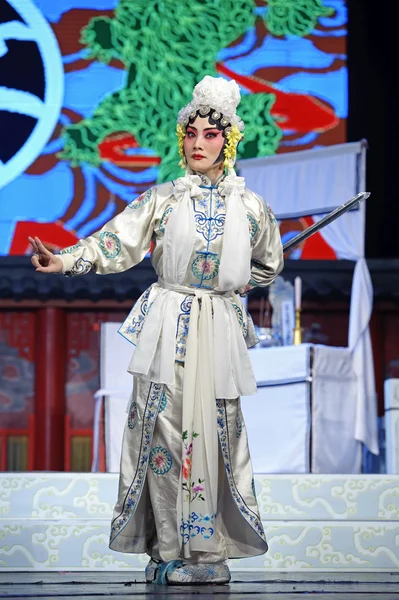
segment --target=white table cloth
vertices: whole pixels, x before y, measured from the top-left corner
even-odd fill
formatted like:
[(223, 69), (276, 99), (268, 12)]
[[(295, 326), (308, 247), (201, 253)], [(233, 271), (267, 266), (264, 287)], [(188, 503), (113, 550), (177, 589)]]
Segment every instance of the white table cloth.
[(399, 473), (399, 379), (387, 379), (384, 384), (384, 397), (385, 419), (385, 437), (386, 459), (386, 471), (388, 474), (393, 473)]

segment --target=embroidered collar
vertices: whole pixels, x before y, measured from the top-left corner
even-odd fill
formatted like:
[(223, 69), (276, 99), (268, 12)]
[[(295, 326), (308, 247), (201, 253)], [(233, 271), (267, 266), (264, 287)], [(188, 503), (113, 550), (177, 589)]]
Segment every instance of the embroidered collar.
[(195, 173), (200, 177), (201, 181), (200, 187), (210, 188), (214, 189), (218, 188), (219, 184), (224, 180), (226, 175), (224, 173), (218, 177), (214, 184), (212, 184), (211, 178), (206, 175), (199, 172)]

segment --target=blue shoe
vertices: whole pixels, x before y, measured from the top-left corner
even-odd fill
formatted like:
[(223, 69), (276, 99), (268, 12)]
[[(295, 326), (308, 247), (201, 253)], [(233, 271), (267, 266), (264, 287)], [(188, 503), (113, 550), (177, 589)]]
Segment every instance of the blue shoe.
[(151, 558), (145, 569), (145, 574), (146, 582), (149, 583), (153, 583), (156, 578), (157, 574), (157, 570), (162, 563), (163, 565), (162, 561)]
[(184, 561), (172, 561), (169, 563), (163, 563), (162, 567), (159, 569), (156, 583), (174, 585), (220, 585), (229, 583), (231, 576), (229, 569), (226, 563), (206, 564), (190, 564)]

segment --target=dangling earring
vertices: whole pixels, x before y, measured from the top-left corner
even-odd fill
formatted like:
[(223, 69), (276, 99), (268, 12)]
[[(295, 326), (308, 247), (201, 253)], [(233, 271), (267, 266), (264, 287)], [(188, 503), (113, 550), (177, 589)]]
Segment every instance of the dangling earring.
[(187, 165), (184, 153), (184, 141), (186, 134), (186, 130), (183, 124), (178, 124), (176, 128), (176, 135), (178, 139), (178, 149), (179, 155), (181, 159), (179, 163), (179, 165), (182, 169), (186, 169)]
[(227, 127), (225, 131), (227, 143), (225, 147), (223, 152), (225, 157), (223, 165), (227, 168), (232, 168), (234, 165), (237, 151), (237, 147), (239, 142), (243, 137), (236, 124), (231, 127)]

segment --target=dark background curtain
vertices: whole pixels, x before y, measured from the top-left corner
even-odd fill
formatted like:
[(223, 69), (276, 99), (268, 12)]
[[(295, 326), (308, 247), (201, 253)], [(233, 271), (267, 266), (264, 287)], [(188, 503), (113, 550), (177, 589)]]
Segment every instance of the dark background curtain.
[(348, 42), (349, 98), (348, 141), (356, 141), (365, 137), (369, 144), (367, 163), (367, 189), (373, 194), (367, 202), (366, 243), (366, 256), (370, 258), (395, 258), (399, 256), (399, 211), (398, 207), (399, 183), (398, 143), (399, 139), (399, 95), (398, 91), (399, 55), (398, 49), (399, 31), (394, 2), (377, 2), (373, 0), (348, 0), (348, 19), (349, 23)]

